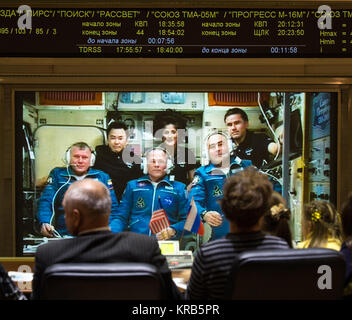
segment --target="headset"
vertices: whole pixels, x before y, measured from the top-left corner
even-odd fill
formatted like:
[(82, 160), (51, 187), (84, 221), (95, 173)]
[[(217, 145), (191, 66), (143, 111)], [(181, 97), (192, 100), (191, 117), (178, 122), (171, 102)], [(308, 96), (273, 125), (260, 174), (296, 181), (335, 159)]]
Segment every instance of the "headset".
[(228, 144), (228, 148), (230, 155), (233, 149), (233, 143), (231, 139), (227, 133), (221, 130), (216, 129), (212, 129), (207, 135), (205, 139), (205, 146), (206, 148), (204, 156), (205, 155), (206, 164), (208, 164), (210, 163), (208, 145), (208, 141), (211, 136), (219, 134), (225, 137)]
[(153, 147), (145, 152), (144, 156), (142, 159), (141, 168), (143, 172), (144, 175), (148, 174), (147, 159), (147, 155), (152, 151), (156, 150), (160, 150), (164, 152), (167, 156), (167, 165), (165, 171), (166, 175), (170, 174), (170, 173), (174, 166), (173, 163), (170, 153), (165, 149), (161, 147)]
[(71, 151), (72, 147), (84, 148), (88, 148), (91, 152), (90, 167), (94, 166), (95, 161), (96, 157), (95, 153), (92, 149), (87, 143), (83, 142), (79, 142), (73, 144), (69, 147), (67, 149), (64, 156), (63, 161), (67, 167), (70, 166), (71, 162)]

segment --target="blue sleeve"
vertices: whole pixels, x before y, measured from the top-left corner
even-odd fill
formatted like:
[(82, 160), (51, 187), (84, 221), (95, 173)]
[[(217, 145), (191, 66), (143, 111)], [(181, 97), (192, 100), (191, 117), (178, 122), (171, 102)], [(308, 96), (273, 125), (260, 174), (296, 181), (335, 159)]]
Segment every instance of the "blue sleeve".
[(53, 169), (50, 173), (48, 178), (47, 181), (47, 185), (44, 189), (42, 193), (39, 201), (38, 212), (38, 219), (41, 224), (44, 223), (49, 223), (53, 213), (52, 212), (52, 203), (54, 199), (53, 199), (58, 189), (58, 180), (55, 173), (56, 173), (55, 169)]
[(122, 196), (121, 202), (116, 211), (111, 211), (110, 220), (110, 225), (111, 231), (117, 233), (117, 232), (121, 232), (127, 229), (130, 214), (132, 202), (132, 190), (130, 182), (127, 185), (125, 190)]
[[(186, 185), (181, 184), (177, 191), (178, 193), (178, 200), (179, 198), (178, 205), (178, 214), (179, 220), (180, 221), (170, 226), (176, 230), (176, 237), (180, 236), (180, 232), (182, 233), (189, 209), (190, 205), (190, 203), (187, 197)], [(187, 235), (189, 232), (185, 231), (185, 233), (187, 232)]]
[(192, 186), (189, 195), (190, 202), (192, 198), (192, 196), (196, 206), (198, 215), (199, 215), (205, 211), (207, 211), (206, 194), (206, 189), (205, 182), (198, 170), (195, 173), (194, 179), (192, 183)]

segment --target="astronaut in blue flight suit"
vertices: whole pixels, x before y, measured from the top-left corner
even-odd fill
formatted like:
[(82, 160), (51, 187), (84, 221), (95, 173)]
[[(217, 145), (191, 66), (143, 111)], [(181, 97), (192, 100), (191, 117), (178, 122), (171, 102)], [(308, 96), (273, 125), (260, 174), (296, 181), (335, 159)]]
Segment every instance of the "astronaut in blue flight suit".
[(110, 192), (112, 202), (111, 213), (114, 213), (117, 209), (118, 204), (111, 180), (108, 174), (102, 171), (90, 168), (94, 162), (94, 156), (89, 146), (83, 142), (79, 142), (72, 145), (67, 151), (65, 157), (65, 161), (68, 167), (58, 168), (54, 168), (50, 173), (47, 181), (47, 185), (43, 191), (39, 200), (38, 217), (41, 227), (41, 232), (45, 237), (65, 236), (69, 234), (66, 228), (64, 211), (62, 204), (64, 195), (69, 186), (75, 181), (86, 178), (90, 178), (98, 180), (107, 186)]
[(143, 166), (144, 176), (138, 179), (133, 180), (128, 183), (116, 214), (112, 214), (111, 221), (111, 230), (114, 232), (120, 232), (125, 230), (129, 230), (133, 232), (151, 235), (151, 231), (149, 225), (153, 212), (160, 209), (164, 209), (171, 226), (156, 234), (157, 240), (166, 240), (172, 238), (178, 239), (183, 231), (184, 223), (189, 209), (189, 205), (186, 193), (186, 185), (177, 181), (170, 181), (167, 175), (172, 166), (172, 162), (165, 149), (157, 147), (146, 152)]
[(252, 165), (252, 162), (248, 160), (242, 160), (238, 158), (230, 158), (230, 141), (226, 134), (220, 131), (213, 131), (207, 136), (206, 141), (208, 151), (208, 155), (210, 163), (197, 169), (192, 183), (189, 195), (189, 199), (193, 199), (197, 207), (198, 214), (200, 214), (202, 220), (212, 227), (212, 233), (211, 240), (222, 238), (229, 232), (229, 223), (225, 218), (222, 212), (220, 202), (223, 197), (223, 188), (226, 178), (247, 167)]

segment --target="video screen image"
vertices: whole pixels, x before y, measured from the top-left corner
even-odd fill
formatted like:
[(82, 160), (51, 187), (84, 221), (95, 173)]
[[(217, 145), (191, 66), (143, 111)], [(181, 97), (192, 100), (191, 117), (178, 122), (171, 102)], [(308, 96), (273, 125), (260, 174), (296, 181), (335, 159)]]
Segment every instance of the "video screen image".
[[(148, 173), (144, 159), (147, 151), (155, 147), (166, 149), (171, 161), (167, 174), (171, 181), (180, 181), (186, 185), (188, 192), (192, 186), (195, 170), (212, 162), (208, 136), (219, 131), (228, 142), (227, 148), (231, 159), (236, 159), (238, 168), (247, 161), (267, 175), (273, 183), (274, 189), (283, 194), (291, 190), (290, 206), (293, 213), (292, 226), (294, 237), (300, 240), (300, 214), (304, 190), (301, 172), (305, 136), (309, 143), (330, 146), (330, 133), (327, 127), (332, 101), (330, 93), (309, 94), (301, 92), (138, 92), (48, 91), (16, 93), (16, 179), (17, 255), (33, 255), (37, 246), (48, 240), (41, 232), (42, 200), (44, 190), (53, 180), (51, 174), (56, 167), (64, 174), (74, 175), (80, 167), (72, 162), (72, 146), (83, 141), (95, 155), (99, 164), (102, 154), (109, 156), (109, 152), (121, 153), (122, 163), (137, 170), (141, 176)], [(323, 167), (309, 181), (310, 194), (318, 198), (323, 194), (327, 199), (330, 194), (330, 178), (325, 174), (329, 168)], [(70, 183), (66, 184), (47, 201), (51, 224), (59, 224), (60, 200)], [(116, 177), (112, 177), (118, 202), (121, 200), (126, 184), (137, 177), (122, 174), (120, 183), (116, 183)], [(291, 173), (290, 186), (285, 186), (283, 182), (283, 153), (285, 147), (288, 152), (287, 164)], [(202, 243), (203, 239), (191, 234), (186, 243), (180, 244), (182, 249), (194, 250)], [(244, 115), (234, 114), (224, 117), (230, 109), (239, 109), (246, 114), (245, 127), (237, 128), (233, 119)], [(307, 160), (316, 164), (323, 156), (317, 151), (313, 151)], [(264, 147), (249, 139), (253, 135), (270, 141)], [(99, 165), (92, 159), (89, 164), (89, 171)], [(123, 124), (122, 128), (107, 130), (114, 124)], [(285, 125), (289, 127), (289, 139), (284, 137)], [(309, 138), (305, 129), (306, 125), (313, 127)], [(285, 119), (285, 109), (289, 108), (289, 120)], [(310, 124), (306, 124), (306, 113), (312, 119)], [(272, 150), (267, 146), (271, 143), (278, 146)], [(102, 166), (99, 170), (103, 169), (112, 175), (109, 168)], [(123, 138), (119, 137), (121, 130), (127, 132)], [(306, 111), (315, 105), (314, 113)], [(64, 236), (57, 227), (58, 236)], [(140, 207), (146, 199), (140, 199)]]

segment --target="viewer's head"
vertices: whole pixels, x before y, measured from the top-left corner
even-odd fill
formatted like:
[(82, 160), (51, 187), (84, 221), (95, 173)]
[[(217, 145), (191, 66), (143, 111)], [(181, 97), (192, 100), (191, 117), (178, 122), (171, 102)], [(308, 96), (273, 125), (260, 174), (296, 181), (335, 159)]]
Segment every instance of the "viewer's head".
[(70, 161), (69, 163), (71, 167), (75, 174), (79, 176), (83, 175), (87, 173), (92, 163), (91, 161), (92, 157), (92, 153), (91, 149), (87, 143), (83, 142), (79, 142), (74, 144), (70, 147), (69, 153), (70, 151)]
[(270, 210), (268, 210), (264, 216), (262, 228), (263, 231), (275, 236), (281, 237), (287, 242), (290, 247), (292, 247), (292, 237), (289, 222), (291, 215), (290, 210), (286, 206), (286, 202), (284, 198), (279, 193), (274, 191), (271, 198), (271, 205)]
[(239, 108), (230, 108), (226, 113), (224, 117), (224, 121), (227, 127), (229, 135), (230, 135), (233, 140), (241, 142), (244, 138), (246, 134), (246, 132), (248, 128), (248, 117), (246, 113), (246, 112)]
[(341, 220), (342, 224), (343, 236), (345, 240), (350, 247), (352, 247), (352, 192), (348, 194), (348, 198), (344, 203), (342, 207), (341, 214)]
[(328, 240), (328, 238), (341, 238), (341, 224), (339, 215), (334, 206), (330, 203), (326, 201), (319, 200), (315, 200), (305, 205), (304, 209), (304, 213), (302, 226), (303, 230), (303, 236), (310, 239), (309, 247), (324, 247)]
[(107, 129), (107, 133), (108, 145), (111, 150), (112, 151), (118, 153), (122, 151), (125, 147), (127, 145), (128, 139), (128, 133), (127, 126), (122, 122), (112, 122), (108, 127)]
[(90, 179), (87, 178), (73, 183), (65, 193), (63, 201), (63, 206), (65, 213), (65, 220), (67, 228), (70, 234), (75, 235), (83, 231), (94, 228), (105, 227), (109, 225), (109, 218), (111, 207), (111, 202), (110, 193), (107, 187), (102, 183), (96, 180)]
[(185, 135), (186, 123), (186, 119), (180, 114), (173, 110), (169, 109), (165, 111), (160, 112), (156, 115), (155, 120), (153, 125), (154, 129), (154, 135), (162, 140), (166, 147), (176, 147), (178, 139), (180, 139)]
[(250, 167), (237, 173), (228, 179), (224, 187), (224, 194), (221, 205), (224, 214), (231, 224), (235, 224), (237, 228), (249, 231), (254, 228), (258, 227), (260, 220), (269, 209), (271, 204), (271, 195), (273, 191), (272, 185), (267, 176), (261, 173), (252, 167)]

